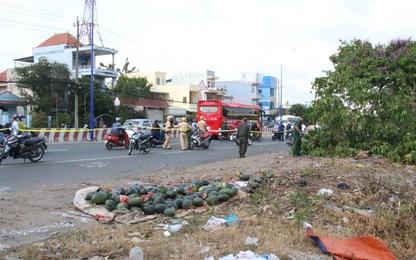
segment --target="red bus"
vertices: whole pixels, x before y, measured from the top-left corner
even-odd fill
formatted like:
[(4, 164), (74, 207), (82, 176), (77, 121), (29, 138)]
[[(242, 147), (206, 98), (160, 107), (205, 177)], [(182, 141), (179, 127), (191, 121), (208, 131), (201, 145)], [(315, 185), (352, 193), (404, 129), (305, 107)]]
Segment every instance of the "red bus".
[(197, 120), (199, 121), (200, 116), (204, 116), (207, 124), (208, 132), (217, 138), (219, 131), (219, 129), (222, 128), (223, 121), (226, 120), (230, 130), (235, 130), (241, 122), (243, 117), (246, 117), (250, 122), (257, 121), (260, 129), (262, 125), (261, 121), (262, 115), (262, 111), (259, 105), (225, 102), (217, 100), (205, 101), (201, 100), (198, 102), (197, 115)]

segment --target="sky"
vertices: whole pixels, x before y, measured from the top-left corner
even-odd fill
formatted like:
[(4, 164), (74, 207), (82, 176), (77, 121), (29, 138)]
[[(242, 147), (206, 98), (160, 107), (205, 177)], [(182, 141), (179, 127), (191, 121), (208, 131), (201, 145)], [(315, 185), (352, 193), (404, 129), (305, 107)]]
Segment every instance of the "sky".
[[(301, 104), (310, 103), (315, 97), (311, 87), (314, 79), (325, 75), (324, 71), (333, 70), (329, 57), (336, 53), (341, 41), (349, 42), (355, 39), (367, 40), (374, 44), (389, 44), (392, 39), (414, 39), (416, 31), (416, 1), (410, 0), (216, 0), (96, 0), (94, 16), (95, 23), (94, 44), (119, 50), (115, 60), (115, 68), (122, 68), (127, 57), (132, 67), (142, 72), (155, 71), (164, 71), (171, 75), (182, 73), (204, 73), (208, 70), (214, 71), (219, 81), (241, 80), (242, 76), (256, 73), (276, 77), (282, 85), (282, 100), (291, 104)], [(0, 30), (3, 37), (0, 41), (0, 71), (14, 67), (13, 59), (32, 56), (32, 49), (55, 34), (68, 32), (76, 37), (77, 32), (75, 24), (77, 20), (91, 22), (91, 13), (85, 3), (93, 0), (73, 0), (69, 1), (49, 0), (0, 0)], [(108, 64), (110, 60), (98, 60)]]

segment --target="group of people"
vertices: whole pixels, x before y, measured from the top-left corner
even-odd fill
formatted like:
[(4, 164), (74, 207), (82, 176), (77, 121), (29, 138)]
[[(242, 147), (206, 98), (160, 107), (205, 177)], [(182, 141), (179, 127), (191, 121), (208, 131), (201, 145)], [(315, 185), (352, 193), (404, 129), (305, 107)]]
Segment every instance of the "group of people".
[[(161, 140), (165, 139), (163, 145), (163, 149), (171, 150), (172, 131), (175, 129), (179, 129), (179, 137), (181, 146), (181, 150), (186, 150), (190, 149), (192, 140), (191, 139), (192, 133), (198, 129), (203, 136), (207, 130), (207, 124), (203, 115), (200, 117), (198, 123), (194, 119), (191, 123), (186, 117), (181, 117), (181, 122), (175, 125), (172, 116), (167, 116), (167, 120), (164, 129), (159, 120), (154, 121), (151, 132), (154, 138)], [(240, 158), (244, 158), (247, 150), (248, 140), (250, 136), (250, 132), (258, 132), (260, 129), (256, 121), (250, 126), (247, 122), (247, 118), (244, 117), (238, 126), (237, 131), (237, 137), (239, 141), (239, 152)], [(292, 150), (293, 156), (300, 157), (302, 131), (302, 124), (305, 119), (302, 115), (299, 120), (295, 122), (293, 134), (294, 140), (292, 146), (293, 146)], [(284, 124), (280, 122), (277, 129), (282, 134), (281, 139), (282, 141), (285, 128)], [(121, 129), (120, 118), (116, 118), (116, 121), (113, 125), (113, 129)], [(229, 128), (225, 119), (222, 126), (222, 130), (228, 130)], [(290, 122), (285, 130), (290, 130), (291, 128)]]
[(173, 122), (173, 118), (170, 116), (168, 116), (165, 128), (166, 139), (163, 145), (163, 149), (171, 150), (171, 144), (172, 132), (175, 128), (179, 130), (179, 137), (181, 146), (181, 150), (187, 150), (191, 148), (192, 137), (192, 133), (197, 130), (202, 134), (202, 135), (206, 133), (207, 129), (207, 124), (203, 115), (197, 123), (195, 119), (192, 123), (188, 122), (191, 120), (184, 117), (181, 118), (181, 122), (176, 125)]
[(11, 124), (9, 123), (4, 126), (0, 125), (0, 129), (2, 129), (11, 128), (11, 132), (9, 129), (0, 132), (0, 140), (4, 140), (3, 139), (6, 133), (16, 135), (14, 136), (19, 136), (20, 143), (21, 143), (25, 140), (30, 138), (32, 136), (29, 134), (24, 132), (28, 129), (26, 125), (22, 119), (26, 118), (26, 116), (22, 114), (14, 114)]

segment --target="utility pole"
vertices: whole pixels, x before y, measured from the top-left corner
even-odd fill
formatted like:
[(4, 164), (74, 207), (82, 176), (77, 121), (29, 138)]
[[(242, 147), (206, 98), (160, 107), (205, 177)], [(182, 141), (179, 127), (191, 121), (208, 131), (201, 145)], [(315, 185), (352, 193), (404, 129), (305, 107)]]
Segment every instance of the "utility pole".
[(77, 29), (77, 39), (76, 46), (75, 69), (75, 95), (74, 108), (74, 112), (75, 118), (74, 127), (77, 128), (79, 127), (79, 118), (78, 105), (79, 107), (78, 100), (78, 93), (79, 89), (78, 80), (78, 68), (79, 48), (79, 37), (80, 39), (79, 32), (79, 21), (77, 16), (77, 21), (76, 25)]
[(283, 112), (282, 103), (282, 64), (281, 66), (281, 78), (280, 82), (279, 97), (279, 110), (280, 122), (282, 119)]

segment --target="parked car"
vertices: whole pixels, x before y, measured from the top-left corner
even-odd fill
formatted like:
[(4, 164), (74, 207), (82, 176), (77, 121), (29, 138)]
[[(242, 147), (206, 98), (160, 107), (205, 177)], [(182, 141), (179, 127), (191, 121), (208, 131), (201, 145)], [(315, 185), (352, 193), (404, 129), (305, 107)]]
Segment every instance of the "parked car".
[(145, 134), (150, 134), (151, 132), (151, 128), (154, 120), (150, 119), (128, 119), (123, 123), (123, 127), (125, 127), (132, 126), (137, 128), (137, 130), (141, 131)]

